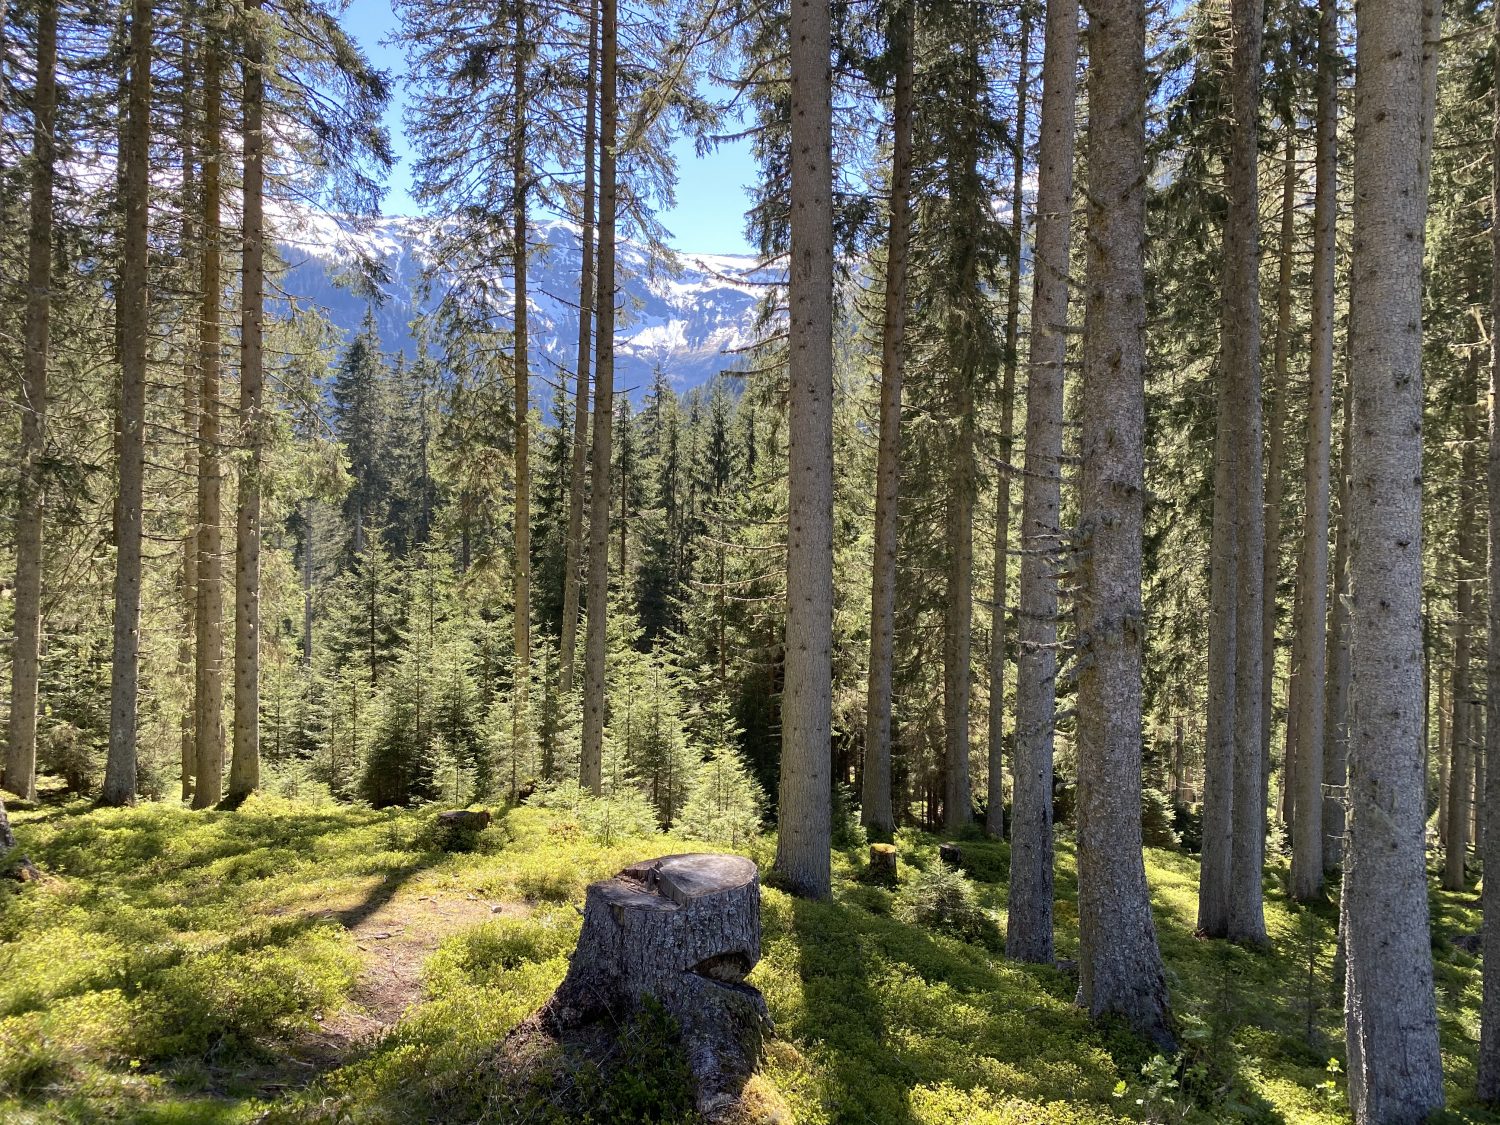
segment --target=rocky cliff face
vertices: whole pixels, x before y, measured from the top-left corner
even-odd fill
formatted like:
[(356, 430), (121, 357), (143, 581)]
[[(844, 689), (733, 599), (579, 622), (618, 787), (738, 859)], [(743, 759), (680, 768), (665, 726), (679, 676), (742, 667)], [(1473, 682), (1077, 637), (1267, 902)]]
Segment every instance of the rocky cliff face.
[[(738, 351), (754, 343), (757, 304), (771, 273), (755, 270), (755, 259), (730, 255), (684, 255), (677, 264), (653, 262), (642, 246), (623, 241), (619, 248), (622, 307), (616, 345), (616, 389), (638, 399), (649, 386), (657, 366), (663, 370), (679, 392), (744, 363)], [(280, 252), (289, 269), (281, 283), (286, 294), (322, 307), (335, 325), (350, 333), (357, 329), (370, 302), (338, 282), (361, 255), (379, 264), (389, 279), (378, 285), (383, 300), (372, 308), (385, 350), (414, 352), (409, 325), (416, 312), (434, 307), (438, 294), (422, 297), (421, 276), (434, 255), (431, 220), (394, 217), (381, 219), (358, 231), (345, 230), (329, 219), (312, 218), (286, 223)], [(545, 376), (557, 368), (573, 372), (578, 325), (576, 302), (581, 250), (578, 228), (564, 221), (547, 221), (533, 227), (533, 251), (528, 273), (534, 373)], [(497, 328), (509, 329), (510, 277), (490, 278), (497, 295)], [(443, 271), (437, 271), (435, 286), (445, 285)]]

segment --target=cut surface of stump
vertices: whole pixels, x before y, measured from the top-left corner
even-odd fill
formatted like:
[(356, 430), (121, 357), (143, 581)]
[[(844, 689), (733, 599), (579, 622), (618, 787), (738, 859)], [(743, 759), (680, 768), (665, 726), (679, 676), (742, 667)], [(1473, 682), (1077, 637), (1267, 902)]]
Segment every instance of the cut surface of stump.
[(742, 857), (711, 853), (665, 856), (628, 867), (614, 878), (588, 886), (580, 939), (564, 981), (540, 1011), (512, 1034), (526, 1035), (528, 1024), (556, 1038), (605, 1017), (620, 1020), (650, 997), (678, 1022), (687, 1063), (697, 1082), (697, 1110), (711, 1120), (732, 1109), (759, 1058), (764, 1036), (772, 1028), (763, 996), (743, 981), (760, 958), (759, 880), (754, 863)]
[(871, 877), (874, 881), (884, 884), (895, 885), (898, 877), (898, 853), (895, 845), (880, 843), (870, 844), (869, 853), (869, 861)]

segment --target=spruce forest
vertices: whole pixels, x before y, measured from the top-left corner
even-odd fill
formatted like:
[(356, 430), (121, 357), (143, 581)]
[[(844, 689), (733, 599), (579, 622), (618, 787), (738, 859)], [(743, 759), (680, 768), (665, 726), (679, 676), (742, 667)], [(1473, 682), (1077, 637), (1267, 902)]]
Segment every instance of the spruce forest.
[[(1476, 0), (213, 0), (0, 0), (0, 922), (0, 1119), (7, 1122), (1017, 1125), (1500, 1122), (1500, 853), (1500, 1)], [(689, 263), (668, 218), (683, 192), (705, 193), (755, 252)], [(718, 333), (703, 377), (641, 294), (667, 294)], [(404, 199), (403, 338), (389, 345), (394, 252), (377, 236), (393, 191)], [(314, 236), (362, 323), (342, 325), (297, 268)], [(718, 149), (746, 153), (748, 205), (685, 174)], [(717, 283), (754, 296), (742, 325), (704, 296)], [(661, 341), (649, 380), (635, 377), (644, 338)]]

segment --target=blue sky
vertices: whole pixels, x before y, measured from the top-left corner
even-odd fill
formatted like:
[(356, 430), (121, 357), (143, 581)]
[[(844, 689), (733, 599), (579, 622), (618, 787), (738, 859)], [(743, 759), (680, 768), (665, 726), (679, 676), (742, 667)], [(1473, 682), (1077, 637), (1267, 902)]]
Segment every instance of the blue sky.
[[(677, 206), (661, 215), (662, 222), (673, 232), (676, 249), (692, 253), (751, 253), (743, 234), (743, 213), (749, 202), (745, 187), (755, 179), (756, 171), (747, 141), (724, 144), (715, 153), (701, 158), (695, 155), (690, 139), (675, 145), (679, 174)], [(401, 122), (404, 103), (403, 60), (400, 48), (386, 43), (398, 27), (391, 5), (383, 0), (351, 0), (344, 22), (348, 30), (363, 46), (377, 66), (389, 70), (394, 78), (394, 96), (387, 118), (398, 160), (383, 207), (385, 213), (402, 215), (417, 213), (409, 194), (408, 145)]]

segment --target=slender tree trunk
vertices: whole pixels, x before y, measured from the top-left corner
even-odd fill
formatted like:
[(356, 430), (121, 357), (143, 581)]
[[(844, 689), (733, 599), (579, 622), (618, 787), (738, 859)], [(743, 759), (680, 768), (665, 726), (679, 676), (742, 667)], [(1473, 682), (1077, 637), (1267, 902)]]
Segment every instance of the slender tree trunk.
[(897, 60), (892, 116), (893, 126), (892, 172), (882, 331), (882, 361), (872, 581), (871, 637), (862, 810), (862, 824), (881, 839), (889, 839), (895, 830), (891, 792), (891, 731), (892, 675), (898, 515), (900, 434), (910, 213), (914, 56), (914, 1), (906, 0), (892, 18), (892, 48)]
[(149, 0), (133, 0), (130, 19), (130, 62), (122, 171), (124, 230), (119, 288), (115, 299), (121, 366), (119, 428), (117, 439), (119, 482), (115, 511), (117, 553), (115, 573), (110, 736), (102, 800), (109, 805), (128, 805), (136, 799), (137, 752), (136, 747), (140, 620), (148, 316), (149, 156), (150, 126), (152, 9)]
[(1089, 220), (1083, 358), (1082, 467), (1078, 501), (1086, 545), (1081, 568), (1079, 626), (1083, 660), (1078, 685), (1078, 822), (1079, 1000), (1093, 1018), (1114, 1015), (1163, 1048), (1171, 1048), (1164, 971), (1155, 934), (1142, 855), (1141, 825), (1142, 661), (1143, 628), (1141, 598), (1144, 447), (1145, 8), (1133, 0), (1089, 0)]
[(29, 209), (27, 288), (23, 327), (24, 345), (16, 517), (16, 566), (11, 697), (4, 788), (25, 799), (35, 799), (38, 687), (42, 629), (41, 596), (46, 487), (45, 475), (55, 167), (57, 157), (54, 128), (57, 99), (56, 72), (58, 6), (56, 0), (42, 0), (38, 7), (36, 76), (33, 97), (33, 152)]
[(0, 797), (0, 857), (11, 849), (15, 847), (15, 840), (4, 803), (3, 797)]
[(263, 342), (264, 294), (264, 228), (263, 215), (265, 136), (262, 124), (264, 93), (264, 52), (260, 20), (260, 0), (245, 0), (245, 32), (243, 68), (243, 152), (242, 219), (243, 223), (239, 419), (241, 467), (238, 480), (236, 539), (236, 597), (233, 747), (227, 801), (235, 806), (260, 787), (259, 680), (261, 489), (264, 425), (261, 417), (264, 379)]
[[(1448, 826), (1443, 877), (1444, 889), (1458, 891), (1465, 889), (1475, 787), (1473, 723), (1473, 697), (1470, 670), (1475, 544), (1478, 533), (1476, 513), (1477, 443), (1477, 418), (1473, 402), (1479, 354), (1474, 352), (1462, 383), (1461, 400), (1463, 446), (1460, 459), (1459, 506), (1457, 517), (1457, 555), (1454, 568), (1455, 616), (1453, 627), (1453, 656), (1451, 749), (1448, 782)], [(1424, 768), (1424, 813), (1426, 772)]]
[(201, 192), (201, 273), (198, 513), (195, 696), (195, 737), (196, 777), (193, 808), (212, 808), (221, 796), (224, 749), (222, 664), (223, 604), (220, 518), (222, 470), (219, 452), (220, 307), (221, 303), (220, 238), (222, 51), (217, 13), (211, 10), (203, 50), (203, 112)]
[[(1493, 266), (1489, 324), (1491, 348), (1487, 467), (1488, 529), (1488, 604), (1485, 671), (1486, 685), (1485, 751), (1487, 760), (1500, 764), (1500, 222), (1492, 221), (1490, 229)], [(1485, 878), (1481, 884), (1483, 973), (1477, 1092), (1480, 1101), (1491, 1106), (1500, 1102), (1500, 878)], [(1483, 856), (1485, 871), (1500, 872), (1500, 768), (1487, 770), (1483, 804), (1486, 826)], [(1491, 216), (1500, 215), (1500, 87), (1496, 88), (1492, 110), (1491, 158), (1493, 174)], [(1496, 73), (1500, 73), (1500, 3), (1494, 6), (1490, 48)]]
[(559, 644), (559, 671), (561, 692), (566, 697), (573, 689), (575, 678), (575, 654), (579, 608), (579, 578), (589, 434), (589, 389), (595, 281), (594, 266), (595, 183), (598, 43), (598, 0), (591, 0), (590, 15), (588, 69), (584, 135), (584, 175), (580, 240), (581, 264), (579, 299), (579, 328), (576, 364), (577, 386), (575, 395), (574, 430), (570, 468), (568, 520), (565, 547), (562, 635)]
[(530, 420), (527, 268), (529, 228), (528, 221), (527, 96), (525, 0), (515, 0), (515, 32), (514, 71), (515, 108), (512, 150), (514, 272), (514, 455), (515, 459), (514, 582), (514, 626), (515, 664), (512, 709), (513, 745), (520, 746), (528, 725), (527, 712), (530, 678), (530, 471), (529, 466)]
[(991, 606), (991, 641), (989, 657), (988, 775), (986, 830), (995, 839), (1004, 837), (1004, 684), (1007, 626), (1006, 594), (1009, 582), (1011, 495), (1011, 468), (1014, 457), (1014, 405), (1019, 349), (1022, 243), (1024, 234), (1025, 148), (1027, 126), (1031, 9), (1024, 4), (1020, 11), (1020, 47), (1016, 99), (1015, 138), (1012, 153), (1011, 241), (1008, 251), (1008, 282), (1005, 330), (1005, 352), (1001, 394), (1000, 444), (1002, 465), (997, 482), (997, 507)]
[(1058, 574), (1064, 550), (1060, 519), (1064, 407), (1079, 25), (1078, 0), (1047, 0), (1044, 43), (1027, 390), (1027, 411), (1022, 506), (1016, 689), (1007, 956), (1020, 961), (1049, 962), (1053, 959), (1053, 856), (1052, 793), (1057, 660)]
[(616, 165), (617, 102), (616, 98), (617, 0), (601, 0), (601, 113), (599, 143), (600, 179), (597, 311), (597, 373), (592, 445), (592, 480), (589, 527), (589, 575), (585, 648), (584, 714), (580, 774), (581, 784), (596, 795), (602, 793), (602, 754), (605, 711), (605, 661), (607, 641), (609, 546), (609, 510), (612, 443), (615, 309)]
[[(1262, 682), (1260, 728), (1262, 747), (1261, 782), (1261, 808), (1264, 815), (1271, 807), (1269, 798), (1278, 605), (1281, 552), (1281, 511), (1285, 490), (1285, 436), (1289, 381), (1292, 304), (1292, 262), (1295, 245), (1296, 122), (1291, 118), (1284, 122), (1286, 130), (1278, 259), (1277, 311), (1272, 384), (1266, 395), (1271, 409), (1268, 426), (1264, 514), (1264, 547), (1262, 559), (1262, 641), (1261, 664)], [(1290, 781), (1292, 774), (1289, 757), (1283, 763), (1281, 791), (1283, 823), (1290, 825), (1293, 800)], [(1293, 716), (1288, 713), (1286, 747), (1291, 748)], [(1294, 659), (1291, 675), (1297, 675)]]
[[(182, 46), (182, 208), (180, 252), (185, 276), (193, 276), (199, 249), (194, 218), (198, 206), (194, 139), (197, 127), (193, 94), (194, 83), (193, 36), (184, 34)], [(187, 529), (183, 536), (180, 587), (183, 626), (178, 647), (179, 672), (184, 685), (195, 685), (196, 604), (197, 600), (197, 501), (194, 493), (186, 515)], [(198, 476), (199, 376), (199, 348), (194, 332), (193, 316), (184, 316), (182, 390), (183, 480), (196, 483)], [(185, 802), (193, 797), (196, 768), (196, 692), (188, 691), (180, 722), (181, 799)], [(190, 22), (195, 16), (190, 6), (184, 18)]]
[(1424, 11), (1407, 0), (1364, 0), (1358, 12), (1351, 305), (1353, 428), (1349, 523), (1352, 663), (1349, 754), (1349, 819), (1343, 890), (1347, 916), (1346, 1026), (1350, 1099), (1357, 1125), (1418, 1122), (1444, 1103), (1434, 992), (1424, 851), (1424, 786), (1421, 774), (1421, 280), (1429, 123), (1424, 106)]
[(970, 770), (970, 707), (971, 693), (973, 562), (973, 517), (975, 490), (973, 371), (955, 371), (954, 421), (958, 429), (949, 474), (946, 527), (947, 567), (944, 613), (944, 736), (945, 766), (944, 821), (947, 832), (957, 832), (973, 821)]
[(1337, 0), (1320, 0), (1311, 310), (1312, 316), (1307, 435), (1304, 475), (1304, 522), (1298, 566), (1294, 666), (1288, 709), (1291, 721), (1287, 757), (1292, 774), (1288, 787), (1293, 793), (1291, 888), (1294, 897), (1307, 902), (1321, 895), (1325, 866), (1324, 811), (1326, 663), (1329, 566), (1328, 548), (1331, 463), (1337, 184), (1337, 70), (1339, 59)]
[(816, 0), (792, 0), (790, 30), (791, 134), (791, 226), (790, 285), (787, 603), (778, 840), (775, 869), (794, 894), (825, 899), (831, 894), (830, 819), (830, 759), (832, 626), (832, 395), (832, 213), (831, 34), (829, 6)]
[(1234, 114), (1228, 175), (1229, 212), (1225, 225), (1224, 364), (1230, 370), (1235, 410), (1240, 418), (1242, 444), (1238, 452), (1236, 491), (1241, 564), (1236, 573), (1236, 636), (1235, 719), (1229, 939), (1262, 945), (1266, 940), (1262, 888), (1266, 815), (1261, 722), (1264, 707), (1263, 646), (1263, 574), (1254, 564), (1265, 559), (1266, 541), (1262, 458), (1259, 283), (1258, 116), (1263, 4), (1260, 0), (1232, 0), (1233, 48), (1232, 99)]

